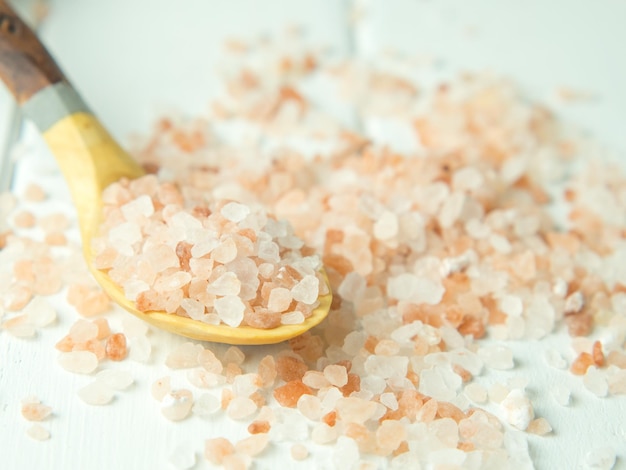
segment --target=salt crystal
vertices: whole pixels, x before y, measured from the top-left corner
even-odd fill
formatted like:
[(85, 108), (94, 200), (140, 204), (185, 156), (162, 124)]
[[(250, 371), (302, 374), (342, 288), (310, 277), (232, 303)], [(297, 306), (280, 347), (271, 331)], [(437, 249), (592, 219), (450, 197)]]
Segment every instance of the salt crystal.
[(547, 364), (552, 367), (559, 369), (567, 369), (567, 362), (562, 356), (559, 352), (553, 349), (547, 349), (544, 354), (545, 359)]
[(318, 424), (313, 427), (311, 435), (311, 439), (314, 443), (319, 444), (327, 444), (332, 442), (336, 440), (338, 436), (338, 432), (336, 427), (332, 427), (327, 424), (322, 422)]
[(221, 409), (220, 399), (213, 395), (209, 393), (204, 393), (197, 398), (192, 408), (192, 412), (196, 415), (202, 417), (208, 417), (212, 415)]
[(197, 363), (207, 371), (215, 374), (219, 374), (223, 371), (223, 366), (222, 362), (218, 359), (212, 351), (208, 349), (204, 349), (200, 351), (196, 357)]
[(547, 434), (551, 432), (552, 428), (548, 421), (544, 418), (537, 418), (530, 422), (526, 430), (529, 433), (538, 435), (542, 436)]
[(230, 202), (222, 207), (220, 213), (227, 219), (231, 221), (236, 223), (240, 222), (246, 218), (250, 213), (250, 208), (246, 205), (234, 202)]
[(523, 309), (523, 305), (522, 301), (519, 296), (509, 295), (505, 295), (499, 299), (499, 307), (501, 311), (507, 315), (512, 316), (521, 316)]
[(52, 414), (52, 408), (48, 406), (41, 404), (39, 400), (35, 397), (31, 397), (22, 401), (21, 413), (24, 418), (29, 421), (41, 421), (45, 419)]
[(332, 364), (325, 367), (323, 373), (328, 382), (333, 385), (337, 387), (342, 387), (347, 384), (348, 380), (347, 372), (345, 367), (341, 365), (336, 365)]
[(269, 438), (268, 434), (259, 433), (261, 434), (256, 434), (243, 439), (235, 444), (236, 451), (251, 457), (253, 457), (263, 452), (266, 448), (269, 442)]
[(237, 396), (232, 399), (228, 405), (227, 414), (231, 419), (235, 420), (239, 420), (247, 418), (257, 410), (257, 406), (255, 402), (249, 398), (240, 396)]
[(337, 290), (337, 292), (344, 300), (355, 303), (363, 297), (366, 287), (366, 279), (357, 272), (349, 272), (343, 279)]
[(216, 438), (212, 439), (205, 440), (205, 449), (204, 454), (206, 459), (210, 462), (216, 465), (221, 465), (226, 457), (234, 453), (235, 449), (231, 442), (225, 438)]
[(320, 399), (316, 396), (312, 395), (304, 394), (299, 399), (297, 403), (297, 408), (303, 416), (311, 420), (316, 421), (320, 419), (322, 415), (322, 407)]
[(190, 342), (184, 342), (170, 352), (165, 362), (166, 366), (173, 369), (186, 368), (194, 367), (198, 365), (198, 356), (204, 349), (201, 345)]
[(304, 322), (305, 318), (302, 312), (294, 311), (295, 312), (285, 313), (281, 315), (281, 324), (285, 325), (289, 325), (300, 324)]
[(237, 258), (237, 246), (232, 238), (226, 238), (218, 245), (211, 251), (210, 256), (213, 260), (220, 263), (225, 264), (229, 263)]
[(387, 357), (385, 356), (371, 355), (366, 360), (364, 366), (367, 373), (383, 378), (400, 377), (405, 377), (407, 372), (408, 364), (408, 357), (402, 356)]
[(171, 391), (171, 377), (167, 376), (153, 382), (151, 389), (151, 393), (154, 399), (158, 401), (162, 401), (165, 396)]
[(122, 319), (122, 330), (127, 337), (142, 336), (146, 335), (149, 329), (148, 324), (138, 318), (131, 315), (125, 315)]
[(512, 369), (514, 366), (512, 351), (508, 347), (501, 345), (490, 345), (488, 346), (484, 346), (478, 349), (478, 355), (485, 363), (489, 367), (500, 370), (505, 370)]
[(404, 273), (394, 277), (389, 278), (387, 285), (387, 292), (390, 297), (400, 300), (409, 300), (416, 303), (424, 303), (433, 305), (438, 303), (441, 299), (445, 289), (439, 284), (430, 279), (422, 277), (418, 277), (410, 273)]
[(258, 252), (257, 254), (260, 259), (273, 263), (277, 263), (280, 261), (279, 246), (275, 242), (271, 241), (261, 241), (258, 246)]
[(337, 440), (333, 450), (333, 457), (332, 457), (335, 468), (344, 469), (350, 469), (357, 464), (360, 455), (357, 443), (354, 440), (341, 435)]
[(35, 440), (42, 441), (50, 439), (50, 432), (41, 425), (39, 424), (35, 424), (28, 428), (26, 432), (28, 436)]
[(87, 351), (72, 351), (70, 352), (60, 353), (58, 360), (60, 365), (67, 371), (75, 373), (88, 374), (94, 371), (98, 366), (99, 361), (97, 357), (94, 353)]
[(302, 278), (302, 280), (291, 289), (291, 293), (294, 300), (310, 305), (316, 301), (319, 295), (319, 279), (313, 275), (307, 275)]
[(96, 380), (96, 381), (82, 388), (78, 392), (78, 396), (86, 403), (92, 405), (105, 405), (111, 402), (114, 396), (114, 393), (112, 389), (108, 387), (106, 383)]
[(42, 297), (37, 296), (32, 299), (24, 309), (24, 314), (28, 316), (30, 322), (37, 328), (45, 327), (55, 322), (57, 317), (57, 314), (54, 308)]
[(243, 364), (245, 360), (245, 353), (239, 347), (235, 346), (230, 346), (225, 352), (222, 358), (222, 361), (227, 364), (232, 363), (239, 365)]
[(589, 470), (611, 470), (614, 466), (617, 459), (616, 453), (611, 447), (600, 447), (602, 448), (597, 448), (587, 453), (585, 457), (585, 468)]
[(328, 387), (330, 383), (323, 373), (318, 371), (306, 371), (302, 379), (303, 383), (312, 388), (316, 389), (320, 389)]
[(298, 443), (294, 444), (293, 444), (290, 450), (291, 457), (296, 461), (300, 461), (304, 460), (308, 457), (309, 453), (307, 449), (304, 445)]
[(204, 317), (205, 309), (204, 305), (200, 302), (194, 299), (185, 298), (181, 302), (181, 307), (187, 314), (191, 318), (195, 320), (200, 320)]
[(583, 295), (580, 291), (576, 291), (571, 294), (565, 299), (564, 312), (566, 314), (574, 314), (580, 312), (584, 305), (584, 299)]
[(583, 383), (586, 388), (597, 396), (600, 397), (605, 397), (608, 392), (608, 385), (606, 377), (603, 371), (594, 366), (590, 366), (587, 370), (583, 378)]
[(530, 401), (523, 391), (517, 389), (511, 391), (502, 401), (500, 404), (505, 420), (514, 427), (522, 431), (527, 429), (531, 421), (534, 417), (534, 411)]
[(241, 290), (241, 281), (238, 279), (236, 274), (232, 272), (226, 272), (209, 284), (206, 290), (208, 293), (220, 296), (235, 296), (239, 294)]
[(419, 389), (420, 393), (430, 396), (438, 400), (445, 401), (450, 401), (456, 397), (456, 392), (461, 386), (462, 380), (459, 376), (448, 369), (443, 367), (436, 366), (431, 369), (425, 369), (420, 372), (420, 376)]
[(134, 383), (134, 379), (129, 371), (112, 369), (107, 369), (99, 372), (96, 376), (96, 381), (103, 384), (113, 390), (124, 390)]
[(379, 217), (377, 221), (374, 223), (373, 230), (374, 237), (380, 240), (389, 240), (397, 236), (399, 229), (399, 223), (397, 215), (390, 211), (384, 211)]
[(125, 219), (129, 222), (134, 221), (140, 217), (150, 217), (154, 212), (154, 206), (151, 198), (147, 195), (142, 195), (120, 207)]
[(501, 403), (504, 398), (509, 394), (510, 390), (503, 385), (499, 383), (495, 383), (489, 388), (488, 393), (490, 401), (497, 403)]
[(214, 307), (221, 320), (226, 324), (232, 327), (236, 327), (240, 325), (244, 315), (244, 312), (246, 308), (240, 297), (233, 295), (229, 295), (215, 300)]
[(166, 394), (161, 402), (161, 412), (169, 421), (179, 421), (185, 419), (189, 414), (193, 405), (193, 394), (188, 390), (183, 389), (171, 392)]
[(463, 192), (455, 191), (445, 200), (441, 208), (438, 218), (439, 224), (444, 228), (451, 228), (460, 216), (466, 198)]
[(178, 444), (170, 454), (168, 459), (174, 468), (178, 470), (188, 470), (193, 468), (196, 464), (196, 455), (194, 451), (189, 442), (183, 442)]
[(98, 333), (98, 326), (90, 321), (79, 319), (74, 323), (70, 329), (69, 334), (70, 337), (74, 343), (81, 343), (86, 342), (97, 337)]
[(164, 292), (173, 291), (179, 289), (188, 284), (191, 280), (191, 274), (187, 272), (183, 272), (179, 271), (168, 275), (159, 275), (156, 280), (154, 284), (154, 289), (158, 292)]
[(219, 241), (214, 238), (205, 238), (193, 244), (190, 252), (194, 259), (197, 258), (201, 258), (206, 255), (210, 253), (219, 245)]
[(123, 247), (129, 247), (133, 244), (140, 241), (142, 237), (140, 228), (135, 222), (126, 222), (114, 227), (108, 232), (108, 237), (109, 241), (112, 246), (118, 246), (123, 249), (119, 250), (124, 254), (132, 255), (132, 250)]
[(380, 402), (388, 408), (393, 411), (397, 410), (398, 408), (398, 402), (395, 394), (390, 392), (385, 392), (387, 393), (382, 393), (379, 398)]
[(274, 312), (283, 312), (288, 309), (292, 301), (292, 296), (290, 290), (282, 287), (278, 287), (271, 290), (268, 301), (268, 309)]
[(487, 392), (485, 388), (481, 385), (477, 383), (469, 383), (464, 389), (466, 396), (471, 400), (477, 403), (485, 403), (487, 399)]

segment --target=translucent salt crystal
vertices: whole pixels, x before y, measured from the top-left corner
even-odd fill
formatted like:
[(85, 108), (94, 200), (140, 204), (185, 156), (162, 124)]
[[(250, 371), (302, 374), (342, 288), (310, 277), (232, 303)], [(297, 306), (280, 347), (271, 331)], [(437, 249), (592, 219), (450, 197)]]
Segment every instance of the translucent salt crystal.
[(292, 301), (292, 295), (290, 290), (282, 287), (271, 289), (270, 293), (267, 306), (270, 311), (277, 312), (283, 312), (288, 309)]
[(240, 365), (244, 362), (246, 357), (244, 352), (239, 347), (235, 346), (230, 346), (225, 352), (222, 358), (222, 362), (226, 364), (231, 363), (235, 364)]
[(210, 257), (215, 261), (220, 263), (225, 264), (229, 263), (237, 258), (237, 246), (232, 238), (226, 238), (214, 248), (211, 252)]
[(420, 376), (419, 389), (420, 393), (430, 396), (441, 401), (452, 401), (456, 396), (457, 390), (461, 387), (462, 379), (452, 371), (446, 368), (436, 366), (431, 369), (425, 369), (420, 372)]
[(147, 195), (142, 195), (120, 207), (121, 211), (127, 221), (131, 222), (140, 217), (150, 217), (154, 212), (154, 206), (151, 198)]
[(188, 470), (193, 468), (196, 464), (196, 455), (194, 451), (189, 442), (182, 442), (176, 446), (170, 454), (168, 460), (173, 467), (178, 470)]
[(136, 279), (130, 279), (122, 285), (124, 291), (124, 295), (128, 300), (136, 301), (140, 293), (150, 290), (150, 285), (144, 281)]
[(510, 295), (505, 295), (499, 299), (498, 305), (501, 311), (507, 315), (512, 316), (521, 316), (523, 309), (523, 305), (522, 301), (518, 296)]
[(359, 459), (360, 455), (357, 443), (354, 440), (344, 436), (340, 436), (334, 446), (332, 458), (335, 468), (342, 469), (351, 469), (356, 465)]
[(309, 453), (307, 448), (302, 444), (296, 443), (297, 444), (293, 444), (290, 450), (291, 457), (296, 461), (300, 461), (304, 460), (308, 457)]
[(568, 387), (559, 384), (555, 384), (551, 389), (551, 394), (554, 399), (559, 405), (564, 406), (569, 406), (570, 402), (571, 393)]
[(313, 427), (311, 435), (311, 439), (314, 443), (319, 444), (327, 444), (332, 442), (337, 439), (338, 435), (337, 427), (332, 427), (327, 424), (323, 422), (319, 423)]
[(356, 356), (364, 345), (366, 337), (366, 333), (361, 331), (352, 331), (345, 336), (344, 341), (342, 348), (345, 352), (351, 356)]
[(328, 387), (330, 383), (323, 373), (318, 371), (306, 371), (302, 379), (303, 383), (308, 386), (314, 389), (320, 389)]
[(298, 400), (297, 404), (297, 408), (300, 412), (304, 416), (309, 419), (315, 421), (320, 419), (322, 415), (322, 407), (320, 399), (314, 395), (303, 394)]
[(366, 287), (366, 279), (357, 272), (349, 272), (344, 278), (336, 292), (344, 299), (344, 300), (355, 303), (361, 300), (364, 295)]
[(105, 405), (111, 402), (114, 396), (114, 391), (108, 387), (106, 383), (96, 380), (96, 381), (82, 388), (77, 392), (79, 397), (86, 403), (92, 405)]
[(219, 241), (214, 238), (205, 238), (193, 244), (190, 254), (195, 258), (201, 258), (206, 255), (210, 253), (219, 245)]
[(220, 211), (223, 217), (231, 221), (236, 223), (240, 222), (246, 218), (250, 213), (250, 208), (246, 205), (235, 202), (230, 202), (222, 207)]
[(197, 356), (197, 361), (199, 365), (209, 372), (217, 374), (221, 373), (223, 369), (223, 364), (215, 355), (211, 350), (207, 349), (202, 349)]
[(480, 404), (486, 402), (487, 398), (487, 390), (481, 385), (477, 383), (470, 383), (463, 389), (467, 397), (474, 402)]
[(187, 378), (190, 383), (196, 387), (201, 388), (210, 388), (215, 387), (222, 384), (226, 382), (226, 377), (205, 370), (201, 368), (196, 368), (191, 370), (187, 374)]
[(379, 398), (380, 402), (388, 408), (393, 411), (397, 410), (399, 405), (396, 397), (394, 393), (388, 392), (384, 393), (382, 393)]
[(58, 360), (59, 364), (67, 371), (75, 373), (88, 374), (94, 371), (98, 366), (98, 360), (97, 355), (89, 351), (72, 351), (70, 352), (60, 353)]
[(490, 346), (485, 346), (478, 349), (478, 355), (485, 363), (489, 367), (500, 370), (505, 370), (512, 369), (514, 366), (512, 351), (508, 347), (501, 345), (488, 345)]
[(281, 317), (281, 324), (286, 325), (300, 324), (304, 322), (305, 318), (302, 312), (294, 311), (295, 312), (285, 313)]
[(572, 314), (577, 313), (583, 308), (584, 304), (584, 296), (580, 291), (576, 291), (571, 294), (565, 299), (564, 310), (563, 310), (565, 314)]
[(248, 397), (254, 393), (258, 390), (261, 384), (261, 380), (258, 374), (254, 373), (248, 373), (246, 374), (241, 374), (234, 378), (232, 386), (233, 393), (237, 396)]
[(319, 279), (313, 275), (307, 275), (302, 278), (302, 280), (291, 289), (291, 293), (294, 300), (310, 305), (316, 301), (319, 295)]
[(35, 440), (42, 441), (50, 439), (50, 432), (40, 424), (34, 424), (28, 428), (26, 432), (28, 436)]
[(373, 230), (374, 237), (380, 240), (390, 240), (398, 235), (399, 227), (399, 223), (397, 215), (390, 211), (383, 211), (383, 213), (379, 216), (378, 220), (374, 223)]
[(590, 470), (609, 470), (613, 469), (617, 459), (615, 450), (609, 447), (603, 447), (592, 450), (585, 455), (585, 469)]
[(196, 415), (203, 417), (208, 417), (212, 415), (221, 409), (221, 403), (219, 398), (209, 393), (204, 393), (197, 398), (192, 408), (192, 412)]
[(130, 345), (131, 343), (129, 358), (134, 361), (145, 363), (149, 361), (152, 351), (152, 346), (149, 339), (145, 336), (136, 336), (130, 338)]
[(379, 447), (388, 451), (392, 451), (398, 448), (401, 442), (405, 440), (407, 436), (407, 431), (405, 425), (399, 421), (393, 420), (385, 420), (380, 425), (376, 431), (376, 441)]
[(269, 262), (276, 263), (280, 262), (279, 247), (275, 242), (271, 241), (261, 241), (258, 246), (258, 251), (257, 255), (259, 258)]
[(325, 367), (323, 373), (325, 377), (329, 382), (331, 384), (337, 387), (342, 387), (347, 384), (348, 380), (347, 370), (344, 366), (332, 364)]
[(455, 171), (452, 177), (452, 187), (458, 191), (471, 191), (479, 189), (483, 184), (484, 178), (482, 172), (476, 168), (467, 166), (459, 169)]
[(366, 360), (364, 366), (367, 373), (386, 379), (393, 377), (405, 377), (408, 369), (408, 357), (404, 356), (387, 357), (385, 356), (371, 355)]
[(238, 279), (236, 274), (232, 272), (226, 272), (209, 284), (206, 290), (208, 293), (223, 296), (235, 296), (239, 294), (241, 290), (241, 281)]
[(347, 422), (352, 422), (362, 424), (374, 417), (378, 409), (378, 404), (374, 402), (354, 397), (339, 397), (336, 403), (336, 410), (342, 421)]
[(534, 411), (530, 401), (523, 391), (517, 389), (511, 391), (502, 401), (500, 404), (503, 415), (507, 422), (519, 430), (526, 430), (534, 417)]
[(465, 203), (466, 197), (462, 192), (455, 191), (445, 200), (441, 208), (438, 218), (439, 224), (444, 228), (451, 228), (458, 219)]
[(240, 325), (244, 316), (245, 306), (240, 297), (233, 295), (229, 295), (215, 300), (214, 307), (216, 312), (224, 323), (232, 327), (236, 327)]
[(235, 448), (237, 452), (244, 454), (250, 457), (253, 457), (259, 454), (265, 450), (269, 442), (269, 435), (266, 433), (260, 433), (248, 437), (243, 439), (235, 444)]
[(8, 332), (13, 336), (19, 338), (33, 338), (36, 334), (36, 330), (34, 325), (29, 322), (26, 315), (20, 315), (4, 322), (1, 327)]
[(608, 393), (608, 385), (606, 377), (603, 371), (594, 366), (590, 366), (587, 370), (583, 378), (583, 383), (586, 388), (597, 396), (600, 397), (605, 397)]
[(545, 359), (547, 364), (552, 367), (559, 369), (567, 369), (567, 362), (559, 352), (553, 349), (547, 349), (544, 354)]
[(170, 352), (165, 361), (166, 366), (173, 369), (197, 367), (198, 363), (198, 356), (204, 349), (201, 345), (190, 342), (184, 342), (175, 349)]
[(509, 394), (510, 390), (503, 385), (499, 383), (495, 383), (489, 388), (488, 392), (489, 398), (492, 402), (497, 403), (501, 403), (504, 398)]
[(390, 297), (400, 300), (409, 300), (415, 303), (424, 303), (433, 305), (440, 302), (444, 292), (444, 288), (439, 284), (428, 278), (422, 277), (418, 277), (411, 273), (404, 273), (394, 277), (390, 277), (387, 284), (387, 292)]
[(156, 380), (151, 386), (151, 394), (156, 401), (162, 401), (165, 396), (171, 391), (171, 377), (167, 376)]
[(42, 297), (37, 296), (32, 299), (24, 309), (23, 312), (28, 318), (30, 323), (37, 328), (48, 326), (56, 321), (57, 315), (56, 310)]
[(52, 408), (41, 403), (37, 397), (30, 397), (22, 400), (21, 413), (24, 418), (29, 421), (41, 421), (45, 419), (52, 414)]
[(269, 263), (262, 263), (258, 266), (259, 274), (259, 275), (266, 279), (269, 279), (272, 275), (274, 273), (275, 267), (273, 264)]
[(172, 421), (179, 421), (185, 419), (189, 414), (193, 405), (193, 394), (188, 390), (182, 389), (180, 390), (171, 392), (166, 394), (161, 402), (161, 412), (166, 418)]
[(204, 316), (205, 312), (205, 308), (203, 304), (195, 299), (186, 298), (181, 301), (181, 307), (187, 314), (191, 318), (195, 320), (201, 320)]
[[(225, 458), (233, 454), (235, 450), (231, 442), (225, 438), (220, 437), (216, 438), (205, 440), (205, 449), (204, 454), (206, 459), (211, 463), (218, 465), (224, 464)], [(239, 468), (248, 468), (243, 466)]]
[(124, 390), (133, 384), (134, 380), (131, 373), (129, 371), (113, 369), (107, 369), (99, 372), (96, 376), (96, 381), (103, 384), (113, 390)]
[[(113, 246), (119, 247), (132, 245), (135, 243), (140, 241), (142, 237), (140, 227), (134, 222), (125, 222), (114, 227), (109, 230), (108, 235), (109, 243)], [(124, 254), (132, 254), (132, 251), (129, 253), (128, 250), (123, 250)]]
[(125, 315), (122, 319), (122, 331), (127, 337), (142, 336), (146, 335), (149, 329), (148, 324), (138, 318), (131, 315)]
[(533, 434), (542, 436), (547, 434), (552, 431), (552, 427), (546, 419), (542, 417), (532, 420), (526, 430), (526, 432)]
[(238, 420), (244, 419), (250, 416), (257, 410), (257, 406), (255, 402), (249, 398), (245, 397), (237, 396), (232, 399), (228, 405), (227, 410), (227, 414), (231, 419)]
[(74, 323), (70, 329), (69, 334), (70, 337), (74, 343), (83, 343), (88, 341), (97, 337), (98, 333), (98, 326), (92, 322), (87, 320), (79, 319)]
[(191, 274), (187, 272), (180, 271), (164, 276), (159, 276), (156, 280), (154, 285), (154, 289), (158, 292), (164, 292), (173, 291), (181, 288), (187, 284), (191, 281)]

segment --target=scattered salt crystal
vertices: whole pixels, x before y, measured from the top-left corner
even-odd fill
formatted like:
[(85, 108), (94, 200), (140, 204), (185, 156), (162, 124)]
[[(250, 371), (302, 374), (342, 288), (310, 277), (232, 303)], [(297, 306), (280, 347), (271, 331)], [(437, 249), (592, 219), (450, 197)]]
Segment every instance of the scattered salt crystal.
[(523, 309), (523, 305), (522, 301), (519, 296), (510, 295), (506, 295), (501, 297), (499, 301), (499, 307), (505, 315), (514, 316), (521, 316)]
[(120, 207), (126, 221), (131, 222), (141, 217), (150, 217), (154, 212), (154, 206), (151, 198), (147, 195), (142, 195)]
[(22, 400), (21, 413), (24, 418), (29, 421), (41, 421), (45, 419), (52, 414), (52, 408), (41, 403), (40, 400), (35, 397), (32, 397)]
[(300, 461), (304, 460), (308, 457), (309, 453), (307, 449), (304, 445), (298, 443), (294, 444), (293, 444), (290, 450), (291, 457), (296, 461)]
[(106, 383), (97, 380), (82, 388), (78, 392), (78, 396), (86, 403), (92, 405), (105, 405), (111, 402), (114, 397), (114, 391), (108, 387)]
[(332, 442), (336, 440), (338, 436), (338, 432), (336, 427), (332, 427), (325, 423), (321, 422), (314, 426), (311, 433), (311, 439), (314, 443), (319, 444), (327, 444)]
[(583, 308), (584, 304), (584, 299), (583, 295), (580, 291), (576, 291), (571, 294), (565, 299), (564, 312), (566, 314), (574, 314), (579, 312)]
[(344, 278), (337, 290), (337, 292), (344, 300), (355, 303), (363, 297), (366, 287), (366, 279), (357, 272), (349, 272)]
[[(275, 242), (271, 241), (263, 241), (259, 243), (257, 256), (261, 259), (269, 262), (276, 263), (280, 262), (279, 246)], [(271, 263), (267, 265), (272, 266)]]
[(388, 408), (393, 411), (397, 410), (398, 408), (398, 402), (395, 394), (390, 392), (385, 392), (387, 393), (382, 393), (379, 398), (380, 402)]
[(517, 389), (511, 391), (502, 401), (500, 404), (505, 420), (514, 427), (520, 430), (526, 430), (534, 416), (534, 411), (530, 401), (523, 391)]
[(229, 263), (237, 258), (237, 246), (232, 238), (226, 238), (211, 251), (210, 256), (213, 260), (220, 263), (225, 264)]
[(231, 442), (227, 438), (219, 438), (209, 439), (205, 441), (205, 449), (204, 454), (206, 459), (210, 462), (216, 465), (220, 465), (224, 463), (224, 459), (234, 453), (235, 449)]
[(212, 415), (221, 409), (220, 399), (213, 395), (209, 393), (204, 393), (197, 398), (192, 408), (192, 412), (196, 415), (203, 417), (208, 417)]
[(431, 369), (425, 369), (420, 372), (420, 376), (419, 389), (420, 393), (430, 396), (438, 400), (445, 401), (450, 401), (456, 397), (456, 392), (460, 387), (462, 383), (462, 379), (456, 374), (450, 370), (443, 367), (436, 366)]
[(400, 300), (409, 300), (416, 303), (424, 303), (433, 305), (438, 303), (441, 299), (445, 289), (439, 284), (428, 278), (420, 277), (410, 273), (404, 273), (394, 277), (389, 278), (387, 285), (387, 292), (390, 297)]
[(214, 307), (221, 320), (226, 324), (232, 327), (236, 327), (240, 325), (244, 316), (244, 312), (246, 308), (240, 297), (233, 295), (229, 295), (215, 300)]
[(302, 280), (291, 289), (291, 293), (294, 300), (310, 305), (316, 301), (319, 295), (319, 279), (313, 275), (307, 275), (302, 278)]
[(34, 424), (28, 428), (26, 432), (28, 436), (35, 440), (42, 441), (50, 439), (50, 432), (41, 425), (39, 424)]
[(487, 390), (481, 385), (477, 383), (470, 383), (463, 389), (467, 397), (474, 402), (479, 403), (485, 403), (487, 399)]
[(158, 401), (162, 401), (165, 396), (171, 391), (171, 377), (167, 376), (153, 382), (151, 389), (151, 393), (154, 399)]
[(608, 392), (608, 385), (606, 377), (603, 371), (594, 366), (590, 366), (587, 371), (583, 378), (583, 383), (586, 388), (597, 396), (600, 397), (605, 397)]
[(239, 365), (243, 364), (245, 360), (245, 353), (239, 347), (235, 346), (230, 346), (225, 352), (222, 358), (222, 361), (227, 364), (232, 363)]
[(264, 433), (260, 433), (248, 437), (243, 439), (235, 444), (236, 451), (251, 457), (253, 457), (263, 452), (267, 447), (269, 442), (269, 438), (268, 434)]
[(188, 390), (182, 389), (176, 391), (170, 392), (166, 394), (161, 402), (161, 412), (168, 420), (175, 421), (179, 421), (185, 419), (189, 414), (193, 405), (193, 394)]
[(511, 391), (503, 385), (499, 383), (495, 383), (489, 388), (488, 393), (490, 401), (497, 403), (501, 403)]
[(129, 371), (113, 369), (105, 369), (96, 374), (96, 381), (103, 384), (113, 390), (124, 390), (134, 383), (134, 379)]
[(592, 450), (585, 455), (585, 468), (588, 470), (610, 470), (614, 467), (617, 458), (616, 453), (611, 447), (603, 447)]
[(257, 406), (255, 402), (249, 398), (245, 397), (235, 397), (229, 402), (227, 410), (227, 414), (231, 419), (235, 420), (239, 420), (247, 418), (251, 415), (257, 410)]
[(57, 317), (57, 314), (54, 308), (42, 297), (37, 296), (32, 299), (24, 309), (23, 313), (28, 316), (29, 322), (38, 328), (47, 326), (55, 322)]
[(399, 229), (399, 223), (397, 215), (390, 211), (384, 211), (379, 217), (375, 223), (373, 227), (373, 231), (374, 237), (380, 240), (389, 240), (397, 236)]
[(526, 430), (529, 433), (538, 435), (542, 436), (547, 434), (551, 432), (552, 428), (548, 421), (542, 417), (531, 421)]
[(250, 208), (246, 205), (234, 202), (230, 202), (222, 207), (221, 214), (227, 219), (236, 223), (240, 222), (246, 218), (250, 213)]
[(201, 345), (190, 342), (184, 342), (175, 349), (170, 352), (165, 361), (166, 366), (173, 369), (186, 368), (194, 367), (198, 365), (198, 356), (204, 349)]
[(170, 454), (168, 459), (174, 468), (178, 470), (188, 470), (196, 466), (196, 455), (194, 451), (189, 442), (182, 442), (176, 446)]
[(268, 301), (268, 309), (274, 312), (283, 312), (288, 309), (292, 301), (292, 296), (291, 291), (285, 288), (279, 287), (271, 290)]
[(387, 357), (385, 356), (371, 355), (366, 360), (364, 366), (367, 373), (386, 379), (393, 377), (405, 377), (407, 372), (409, 360), (408, 357), (402, 356)]
[(69, 334), (70, 338), (76, 343), (81, 343), (86, 342), (97, 337), (98, 333), (98, 326), (92, 322), (87, 320), (79, 319), (74, 323), (70, 329)]
[(94, 371), (98, 366), (99, 361), (96, 355), (89, 351), (70, 351), (72, 352), (59, 353), (58, 363), (67, 371), (75, 373), (88, 374)]
[(514, 366), (512, 351), (508, 347), (501, 345), (490, 345), (488, 346), (484, 346), (478, 349), (478, 355), (485, 363), (489, 367), (500, 370), (505, 370), (512, 369)]

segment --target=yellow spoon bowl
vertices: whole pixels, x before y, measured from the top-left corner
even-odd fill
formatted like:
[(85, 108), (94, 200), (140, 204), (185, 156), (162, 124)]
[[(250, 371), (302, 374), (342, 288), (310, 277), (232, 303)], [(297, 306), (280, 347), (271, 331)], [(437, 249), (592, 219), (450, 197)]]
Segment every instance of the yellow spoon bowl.
[(94, 277), (111, 299), (136, 316), (158, 328), (194, 339), (232, 344), (272, 344), (298, 336), (320, 323), (328, 314), (332, 299), (331, 289), (325, 272), (324, 277), (329, 293), (319, 297), (319, 305), (303, 323), (295, 325), (284, 325), (271, 329), (261, 329), (244, 326), (212, 325), (178, 315), (155, 311), (143, 312), (137, 309), (134, 303), (126, 298), (122, 289), (104, 272), (93, 268), (92, 240), (98, 234), (102, 216), (102, 192), (110, 184), (124, 177), (132, 179), (143, 175), (145, 171), (117, 143), (91, 112), (74, 89), (65, 79), (61, 71), (34, 34), (4, 1), (0, 1), (0, 76), (19, 102), (25, 115), (35, 122), (55, 157), (69, 186), (77, 212), (85, 258)]

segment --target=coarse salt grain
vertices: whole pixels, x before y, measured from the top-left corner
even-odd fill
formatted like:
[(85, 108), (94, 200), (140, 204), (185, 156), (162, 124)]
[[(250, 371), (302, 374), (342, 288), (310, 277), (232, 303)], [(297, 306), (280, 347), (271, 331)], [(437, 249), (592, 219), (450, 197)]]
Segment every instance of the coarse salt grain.
[(84, 374), (88, 374), (94, 371), (98, 366), (99, 361), (95, 354), (89, 351), (72, 351), (70, 352), (60, 353), (58, 361), (61, 366), (66, 370), (70, 372)]
[(114, 397), (114, 391), (104, 382), (96, 380), (96, 381), (82, 388), (78, 392), (78, 396), (86, 403), (92, 405), (105, 405), (111, 402)]
[(40, 424), (34, 424), (28, 428), (26, 432), (28, 436), (35, 440), (42, 441), (50, 439), (50, 432)]

